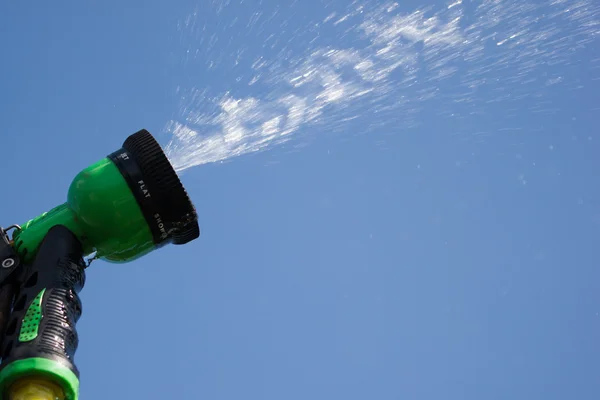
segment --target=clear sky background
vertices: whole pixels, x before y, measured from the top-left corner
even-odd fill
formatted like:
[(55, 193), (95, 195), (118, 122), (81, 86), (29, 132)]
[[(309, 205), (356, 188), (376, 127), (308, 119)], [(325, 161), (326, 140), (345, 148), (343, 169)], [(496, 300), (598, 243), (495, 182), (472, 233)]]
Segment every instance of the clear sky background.
[[(370, 113), (334, 132), (325, 127), (300, 128), (293, 141), (264, 152), (191, 168), (181, 176), (200, 213), (201, 238), (186, 246), (165, 248), (128, 265), (114, 265), (98, 261), (91, 266), (82, 296), (84, 311), (78, 327), (81, 342), (75, 359), (81, 371), (81, 399), (243, 399), (278, 400), (313, 399), (377, 400), (500, 399), (588, 400), (600, 397), (600, 245), (599, 145), (600, 73), (598, 66), (597, 9), (588, 7), (588, 22), (553, 26), (566, 38), (575, 25), (588, 31), (587, 42), (573, 45), (567, 62), (556, 65), (534, 57), (533, 75), (549, 77), (534, 83), (517, 80), (503, 85), (511, 70), (495, 76), (498, 64), (484, 74), (507, 94), (532, 90), (540, 95), (487, 103), (484, 90), (471, 106), (482, 113), (470, 113), (440, 95), (430, 100), (406, 130), (402, 113)], [(166, 146), (171, 136), (162, 131), (169, 120), (181, 118), (178, 88), (207, 87), (216, 94), (229, 90), (240, 96), (262, 94), (239, 83), (231, 56), (237, 48), (248, 48), (252, 56), (276, 57), (267, 50), (257, 50), (263, 37), (226, 22), (250, 17), (252, 10), (276, 10), (277, 2), (150, 1), (4, 2), (0, 5), (0, 131), (4, 189), (0, 217), (2, 226), (23, 222), (65, 201), (68, 186), (77, 172), (120, 147), (127, 136), (146, 127)], [(265, 32), (280, 32), (294, 54), (303, 55), (302, 28), (349, 4), (303, 0), (294, 4), (283, 2)], [(195, 38), (177, 27), (196, 9), (208, 36), (215, 35), (221, 42), (191, 61), (185, 57)], [(322, 43), (344, 46), (360, 39), (323, 33)], [(207, 60), (220, 58), (220, 69), (206, 69)], [(464, 113), (458, 121), (438, 110)], [(407, 12), (415, 11), (417, 2), (402, 2)], [(559, 76), (561, 85), (542, 85)], [(452, 95), (452, 79), (442, 89)], [(357, 134), (368, 124), (369, 133)]]

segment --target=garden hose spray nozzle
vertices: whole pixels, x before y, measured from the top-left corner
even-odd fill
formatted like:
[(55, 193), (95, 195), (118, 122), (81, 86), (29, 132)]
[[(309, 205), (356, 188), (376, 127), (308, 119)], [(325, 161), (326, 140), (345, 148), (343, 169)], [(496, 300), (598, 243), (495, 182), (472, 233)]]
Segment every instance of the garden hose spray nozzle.
[(196, 211), (176, 173), (160, 146), (148, 131), (142, 130), (129, 137), (124, 143), (122, 148), (81, 171), (72, 182), (68, 192), (67, 202), (31, 220), (15, 231), (14, 240), (17, 251), (26, 262), (32, 260), (40, 243), (51, 227), (59, 224), (65, 226), (75, 234), (82, 243), (86, 255), (96, 251), (96, 257), (112, 262), (125, 262), (130, 261), (168, 243), (184, 244), (198, 237), (199, 233)]
[(79, 390), (79, 372), (74, 363), (74, 355), (79, 342), (75, 325), (81, 314), (81, 304), (78, 294), (85, 282), (85, 256), (91, 255), (109, 262), (121, 263), (131, 261), (169, 243), (181, 245), (198, 238), (200, 233), (196, 211), (175, 171), (160, 146), (148, 131), (142, 130), (128, 137), (120, 149), (83, 170), (74, 179), (69, 188), (66, 202), (20, 226), (15, 225), (12, 240), (8, 235), (8, 230), (0, 228), (0, 330), (4, 332), (0, 346), (0, 400), (53, 399), (77, 400)]

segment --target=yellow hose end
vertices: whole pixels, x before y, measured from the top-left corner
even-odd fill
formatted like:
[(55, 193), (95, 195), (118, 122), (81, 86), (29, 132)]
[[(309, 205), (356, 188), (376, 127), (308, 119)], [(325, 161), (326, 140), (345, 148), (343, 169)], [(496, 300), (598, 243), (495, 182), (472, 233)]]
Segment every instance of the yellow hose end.
[(64, 392), (61, 387), (54, 383), (43, 379), (21, 379), (12, 385), (9, 390), (9, 400), (65, 400)]

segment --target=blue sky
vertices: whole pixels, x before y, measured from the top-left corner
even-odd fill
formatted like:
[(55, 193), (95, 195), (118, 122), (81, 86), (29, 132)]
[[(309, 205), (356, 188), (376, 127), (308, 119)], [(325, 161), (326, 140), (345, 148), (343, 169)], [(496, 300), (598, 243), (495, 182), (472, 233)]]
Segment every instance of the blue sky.
[[(351, 110), (365, 111), (360, 119), (339, 126), (324, 110), (326, 124), (300, 127), (290, 142), (267, 151), (188, 169), (181, 177), (198, 209), (202, 236), (190, 245), (166, 247), (126, 266), (94, 262), (82, 295), (84, 314), (78, 325), (80, 345), (75, 359), (81, 371), (81, 399), (88, 400), (111, 398), (293, 399), (596, 399), (599, 393), (600, 277), (598, 235), (600, 220), (598, 109), (598, 41), (576, 14), (552, 25), (567, 42), (588, 41), (568, 47), (573, 51), (499, 63), (480, 61), (489, 83), (468, 103), (455, 103), (460, 74), (439, 84), (442, 94), (422, 103), (414, 125), (403, 122), (408, 107), (383, 112), (381, 106), (397, 97), (383, 97), (376, 107), (357, 102)], [(181, 100), (176, 88), (206, 88), (214, 96), (230, 90), (234, 96), (268, 96), (268, 91), (235, 81), (256, 56), (276, 59), (279, 49), (258, 46), (269, 32), (278, 32), (290, 55), (301, 58), (307, 51), (310, 21), (321, 21), (336, 9), (340, 15), (348, 3), (309, 1), (294, 4), (186, 1), (43, 4), (12, 3), (0, 5), (0, 41), (3, 53), (0, 69), (0, 123), (5, 191), (0, 221), (3, 226), (24, 221), (65, 201), (67, 189), (76, 172), (118, 148), (128, 135), (147, 127), (165, 146), (171, 138), (163, 129), (169, 120), (181, 120)], [(252, 10), (277, 11), (260, 32), (227, 27), (230, 20), (248, 18)], [(216, 35), (222, 45), (199, 48), (197, 32), (176, 27), (196, 10), (207, 35)], [(360, 39), (323, 26), (318, 45), (361, 47)], [(531, 83), (518, 75), (527, 60), (534, 62), (528, 74), (545, 78)], [(251, 56), (235, 67), (232, 54), (243, 47)], [(598, 8), (587, 4), (591, 21), (599, 20)], [(410, 14), (419, 4), (407, 1), (400, 7)], [(187, 49), (202, 49), (194, 60), (185, 57)], [(498, 92), (516, 94), (511, 101), (501, 101)], [(208, 60), (219, 60), (219, 68), (205, 68)], [(540, 42), (539, 49), (556, 47), (550, 40)], [(498, 46), (488, 56), (506, 56)], [(419, 87), (402, 92), (414, 99)], [(504, 1), (505, 12), (517, 2)], [(508, 32), (500, 23), (497, 32)]]

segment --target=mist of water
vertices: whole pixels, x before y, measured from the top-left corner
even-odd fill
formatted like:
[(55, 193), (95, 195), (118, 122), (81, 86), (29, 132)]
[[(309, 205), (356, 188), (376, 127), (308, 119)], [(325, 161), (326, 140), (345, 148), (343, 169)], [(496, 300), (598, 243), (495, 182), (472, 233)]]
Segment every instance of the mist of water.
[[(167, 154), (178, 171), (202, 164), (221, 161), (299, 139), (307, 132), (327, 132), (343, 128), (354, 133), (367, 131), (377, 125), (393, 123), (394, 131), (419, 125), (419, 112), (435, 100), (438, 114), (450, 118), (468, 119), (487, 111), (499, 103), (505, 104), (530, 97), (534, 99), (527, 112), (541, 113), (554, 111), (543, 99), (545, 91), (558, 85), (570, 91), (581, 88), (581, 79), (563, 76), (565, 66), (576, 67), (596, 43), (600, 33), (600, 3), (593, 0), (457, 0), (438, 7), (428, 7), (406, 12), (396, 3), (355, 2), (345, 10), (328, 10), (325, 17), (306, 27), (305, 33), (315, 36), (299, 51), (292, 40), (279, 48), (272, 58), (239, 49), (238, 56), (251, 60), (251, 68), (243, 78), (246, 89), (242, 96), (231, 91), (215, 95), (204, 88), (179, 88), (182, 101), (176, 117), (164, 129), (172, 136), (166, 147)], [(198, 22), (198, 13), (192, 13), (181, 25), (182, 32), (195, 33), (189, 44), (196, 60), (203, 60), (203, 68), (227, 68), (227, 64), (203, 57), (221, 39)], [(238, 16), (248, 19), (246, 28), (265, 26), (260, 21), (277, 19), (282, 13), (263, 14), (258, 11), (254, 14)], [(590, 56), (586, 66), (586, 73), (598, 75), (600, 56)], [(321, 33), (325, 30), (339, 40), (339, 45), (321, 45)], [(274, 48), (277, 36), (271, 34), (264, 42), (264, 48)], [(212, 3), (218, 9), (232, 5), (229, 0)], [(513, 116), (525, 111), (514, 108)], [(377, 116), (359, 122), (366, 115)], [(475, 136), (483, 132), (464, 132)]]

